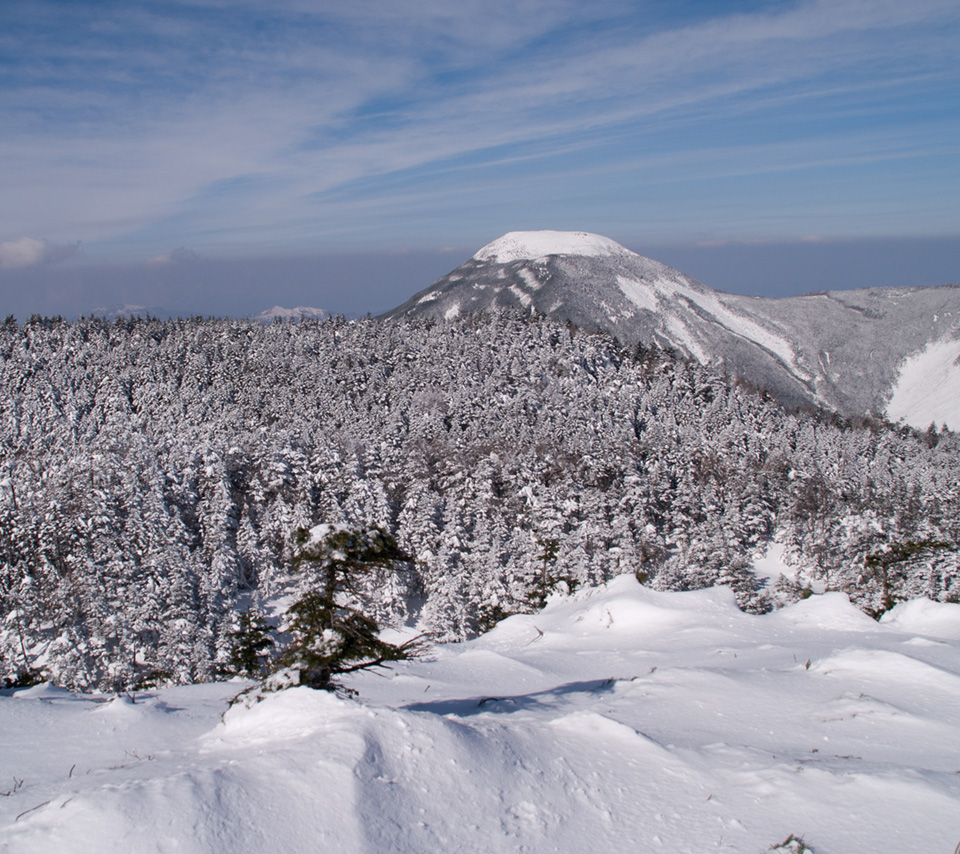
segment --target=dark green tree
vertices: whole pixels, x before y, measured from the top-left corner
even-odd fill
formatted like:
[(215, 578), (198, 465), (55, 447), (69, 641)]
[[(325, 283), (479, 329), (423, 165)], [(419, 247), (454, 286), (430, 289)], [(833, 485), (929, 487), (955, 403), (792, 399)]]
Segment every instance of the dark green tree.
[(250, 609), (240, 615), (238, 628), (229, 634), (232, 642), (229, 660), (230, 672), (251, 677), (261, 677), (265, 672), (270, 658), (268, 650), (276, 644), (270, 636), (272, 630), (261, 614)]
[(300, 576), (303, 593), (287, 612), (287, 629), (293, 638), (281, 657), (282, 664), (299, 672), (299, 683), (316, 689), (333, 690), (341, 687), (336, 680), (337, 676), (412, 657), (421, 646), (420, 637), (399, 645), (381, 640), (378, 623), (360, 610), (365, 588), (377, 573), (403, 571), (411, 559), (391, 536), (378, 527), (345, 528), (320, 526), (311, 530), (299, 529), (294, 536), (295, 549), (294, 566)]
[(544, 607), (551, 584), (548, 570), (550, 566), (556, 563), (560, 543), (555, 539), (546, 539), (537, 540), (541, 551), (537, 558), (542, 564), (538, 587), (531, 598), (531, 604), (538, 608)]
[(909, 580), (908, 566), (914, 561), (937, 552), (951, 551), (954, 547), (949, 542), (929, 540), (921, 541), (893, 542), (867, 555), (864, 560), (863, 582), (873, 582), (880, 587), (877, 606), (863, 608), (878, 620), (885, 613), (895, 607), (898, 602), (905, 600), (910, 597), (902, 592)]

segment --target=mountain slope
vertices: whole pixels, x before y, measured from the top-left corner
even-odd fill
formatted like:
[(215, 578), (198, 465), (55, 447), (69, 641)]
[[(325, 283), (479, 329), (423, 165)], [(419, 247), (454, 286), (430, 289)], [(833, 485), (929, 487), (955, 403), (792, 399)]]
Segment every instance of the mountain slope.
[[(428, 316), (449, 319), (481, 310), (520, 309), (614, 334), (625, 343), (667, 346), (771, 391), (788, 405), (819, 404), (847, 415), (886, 414), (923, 428), (933, 421), (958, 426), (960, 417), (952, 397), (936, 392), (960, 380), (960, 369), (943, 355), (960, 334), (960, 288), (878, 288), (777, 299), (734, 295), (717, 292), (672, 268), (631, 251), (600, 235), (544, 231), (509, 233), (480, 250), (465, 263), (385, 316), (390, 317)], [(940, 356), (935, 370), (919, 357), (931, 344)], [(921, 408), (911, 404), (919, 397), (926, 402)], [(887, 408), (896, 391), (895, 406)]]

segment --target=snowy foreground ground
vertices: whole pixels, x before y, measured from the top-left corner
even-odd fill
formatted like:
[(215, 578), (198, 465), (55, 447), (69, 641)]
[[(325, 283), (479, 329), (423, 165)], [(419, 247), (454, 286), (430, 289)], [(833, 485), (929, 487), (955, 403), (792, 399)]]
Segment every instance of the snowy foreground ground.
[(854, 609), (841, 594), (825, 594), (764, 617), (742, 614), (724, 589), (685, 593), (652, 593), (626, 575), (600, 590), (553, 603), (541, 614), (511, 618), (476, 642), (436, 647), (427, 660), (405, 664), (382, 676), (363, 673), (352, 680), (360, 702), (299, 688), (278, 693), (249, 710), (236, 705), (220, 720), (239, 683), (201, 685), (137, 694), (135, 700), (73, 695), (48, 686), (0, 695), (0, 792), (0, 850), (7, 852), (552, 852), (764, 852), (795, 834), (816, 854), (912, 852), (953, 854), (960, 832), (960, 606), (917, 601), (901, 605), (878, 624)]

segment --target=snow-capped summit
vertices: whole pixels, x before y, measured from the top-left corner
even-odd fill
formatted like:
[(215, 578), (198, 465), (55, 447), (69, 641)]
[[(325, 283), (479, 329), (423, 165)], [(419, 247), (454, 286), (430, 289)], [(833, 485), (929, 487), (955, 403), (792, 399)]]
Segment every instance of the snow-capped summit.
[(491, 262), (503, 264), (518, 261), (531, 261), (553, 255), (577, 255), (587, 257), (598, 257), (636, 254), (616, 242), (603, 236), (585, 232), (542, 231), (520, 231), (510, 232), (485, 246), (473, 256), (474, 260)]
[(955, 364), (960, 338), (960, 285), (931, 288), (874, 288), (777, 299), (734, 295), (716, 291), (664, 264), (636, 253), (603, 236), (584, 232), (512, 231), (482, 248), (472, 258), (385, 316), (394, 317), (421, 315), (449, 319), (479, 311), (514, 309), (568, 321), (584, 329), (604, 331), (627, 343), (666, 346), (773, 393), (789, 406), (813, 405), (835, 410), (847, 416), (885, 415), (923, 429), (932, 422), (960, 429), (960, 407), (952, 390), (960, 387), (960, 365)]
[(750, 312), (729, 306), (724, 296), (665, 264), (631, 251), (609, 238), (583, 232), (534, 231), (509, 233), (484, 247), (465, 263), (390, 313), (390, 317), (424, 315), (450, 319), (470, 312), (512, 308), (569, 321), (584, 329), (608, 331), (626, 343), (652, 343), (676, 349), (705, 363), (752, 362), (761, 364), (765, 374), (778, 374), (778, 390), (793, 404), (809, 399), (811, 375), (796, 366), (796, 351), (790, 340), (778, 330), (757, 320)]

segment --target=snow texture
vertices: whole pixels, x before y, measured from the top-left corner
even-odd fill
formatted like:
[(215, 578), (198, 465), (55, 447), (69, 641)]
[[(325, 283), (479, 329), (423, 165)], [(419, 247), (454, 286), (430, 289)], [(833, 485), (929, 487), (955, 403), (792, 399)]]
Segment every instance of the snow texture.
[[(640, 308), (657, 312), (660, 299), (678, 302), (684, 301), (699, 308), (698, 315), (707, 317), (733, 334), (773, 353), (787, 365), (796, 370), (796, 355), (790, 342), (763, 325), (724, 304), (721, 294), (701, 286), (695, 288), (682, 281), (682, 277), (660, 276), (646, 283), (631, 280), (621, 276), (616, 279), (624, 293)], [(696, 331), (688, 329), (685, 323), (677, 322), (677, 334), (694, 354), (698, 348), (690, 343), (696, 341)], [(711, 361), (706, 355), (696, 354), (700, 362)]]
[(659, 310), (659, 302), (657, 292), (641, 281), (618, 275), (617, 282), (624, 293), (638, 308), (655, 313)]
[(506, 264), (518, 261), (534, 260), (552, 255), (577, 255), (587, 257), (622, 256), (635, 254), (611, 239), (598, 235), (585, 232), (544, 231), (522, 231), (510, 232), (482, 248), (473, 256), (474, 260)]
[(762, 556), (754, 560), (752, 568), (755, 575), (762, 579), (775, 580), (781, 577), (795, 578), (797, 571), (796, 567), (791, 567), (785, 560), (786, 550), (782, 543), (771, 542)]
[(0, 800), (0, 852), (41, 852), (294, 852), (609, 851), (762, 852), (795, 835), (817, 854), (953, 851), (957, 841), (960, 698), (960, 606), (919, 601), (903, 603), (877, 624), (838, 594), (815, 596), (765, 617), (742, 614), (725, 588), (683, 593), (654, 593), (628, 575), (569, 599), (554, 598), (543, 613), (509, 618), (474, 642), (436, 647), (428, 660), (400, 664), (384, 678), (367, 672), (351, 678), (361, 702), (294, 687), (251, 707), (234, 706), (219, 721), (227, 700), (243, 683), (213, 683), (116, 697), (83, 695), (42, 687), (0, 694), (0, 777), (11, 792)]

